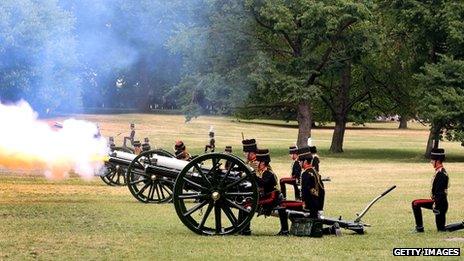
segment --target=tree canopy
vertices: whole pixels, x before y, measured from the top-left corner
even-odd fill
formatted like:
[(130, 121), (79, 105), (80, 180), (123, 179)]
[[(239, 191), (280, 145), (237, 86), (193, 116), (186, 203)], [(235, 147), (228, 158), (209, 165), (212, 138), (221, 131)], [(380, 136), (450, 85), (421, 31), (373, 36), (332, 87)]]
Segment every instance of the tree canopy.
[(152, 0), (133, 1), (53, 0), (5, 0), (0, 3), (0, 99), (4, 103), (26, 98), (39, 113), (58, 111), (77, 112), (88, 109), (130, 109), (143, 112), (160, 109), (182, 109), (188, 120), (203, 114), (223, 114), (249, 118), (270, 117), (298, 121), (299, 130), (296, 139), (298, 145), (305, 145), (315, 123), (335, 122), (335, 126), (330, 150), (335, 153), (343, 152), (344, 134), (347, 122), (363, 123), (377, 116), (400, 115), (403, 128), (408, 119), (416, 119), (431, 127), (427, 152), (443, 138), (463, 142), (463, 118), (464, 3), (459, 1), (439, 0), (333, 0), (329, 1), (299, 0), (286, 1), (278, 0), (176, 0), (172, 1)]

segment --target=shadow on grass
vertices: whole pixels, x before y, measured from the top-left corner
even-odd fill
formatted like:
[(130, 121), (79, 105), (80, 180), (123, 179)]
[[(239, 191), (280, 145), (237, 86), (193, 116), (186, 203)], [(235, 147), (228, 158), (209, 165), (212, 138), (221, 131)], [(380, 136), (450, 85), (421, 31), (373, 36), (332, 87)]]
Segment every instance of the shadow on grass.
[[(379, 149), (369, 148), (356, 148), (354, 149), (345, 149), (345, 152), (341, 153), (332, 153), (325, 149), (319, 149), (319, 155), (323, 158), (348, 159), (359, 160), (385, 161), (388, 162), (425, 162), (423, 163), (430, 161), (425, 158), (423, 152), (418, 150), (393, 149), (383, 148)], [(464, 153), (462, 154), (448, 154), (446, 157), (446, 162), (464, 162)], [(271, 153), (276, 156), (283, 156), (288, 154), (288, 149), (272, 148)]]
[[(235, 120), (232, 122), (235, 122), (245, 124), (250, 124), (266, 126), (275, 127), (298, 129), (298, 125), (297, 124), (287, 123), (282, 123), (262, 122), (249, 121), (239, 120)], [(345, 130), (398, 130), (394, 128), (369, 127), (367, 126), (346, 126)], [(314, 126), (310, 129), (324, 129), (333, 130), (335, 126)], [(408, 130), (410, 129), (406, 129), (406, 131)]]

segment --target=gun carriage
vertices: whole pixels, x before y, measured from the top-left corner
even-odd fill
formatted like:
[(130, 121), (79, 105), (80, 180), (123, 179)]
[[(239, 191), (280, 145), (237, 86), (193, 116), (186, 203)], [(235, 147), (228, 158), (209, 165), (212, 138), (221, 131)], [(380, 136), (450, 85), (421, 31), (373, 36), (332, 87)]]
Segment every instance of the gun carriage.
[[(245, 163), (237, 157), (229, 154), (215, 153), (206, 154), (196, 157), (189, 162), (176, 159), (161, 150), (150, 150), (137, 155), (115, 150), (110, 156), (109, 163), (127, 166), (127, 184), (132, 195), (138, 200), (145, 203), (162, 203), (172, 201), (180, 220), (190, 229), (196, 233), (207, 235), (220, 235), (233, 234), (243, 229), (251, 220), (258, 206), (258, 189), (253, 173)], [(225, 170), (226, 161), (228, 166)]]
[[(215, 153), (210, 153), (198, 156), (189, 161), (184, 161), (176, 159), (166, 151), (158, 150), (145, 151), (138, 155), (116, 150), (111, 153), (108, 161), (109, 163), (127, 167), (127, 185), (132, 195), (138, 200), (145, 203), (158, 203), (173, 202), (178, 216), (185, 226), (197, 234), (208, 235), (225, 235), (237, 233), (249, 224), (258, 208), (258, 200), (259, 194), (254, 172), (241, 159), (231, 154)], [(362, 223), (361, 218), (374, 203), (393, 189), (392, 187), (371, 202), (354, 221), (331, 218), (322, 218), (317, 220), (321, 223), (327, 225), (333, 225), (354, 231), (359, 234), (364, 234), (364, 227), (369, 225)], [(291, 218), (306, 218), (310, 215), (306, 211), (287, 209)]]

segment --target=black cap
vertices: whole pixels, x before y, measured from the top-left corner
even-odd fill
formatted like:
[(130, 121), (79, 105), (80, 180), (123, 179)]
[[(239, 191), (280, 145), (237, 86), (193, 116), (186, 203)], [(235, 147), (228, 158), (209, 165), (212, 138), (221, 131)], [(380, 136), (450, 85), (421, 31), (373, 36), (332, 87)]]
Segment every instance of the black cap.
[(310, 146), (309, 149), (310, 147), (310, 152), (314, 154), (315, 153), (317, 153), (317, 149), (316, 146)]
[(303, 147), (299, 148), (297, 152), (298, 156), (298, 160), (302, 161), (305, 160), (312, 160), (312, 156), (310, 151), (310, 147), (308, 146)]
[(144, 140), (145, 143), (148, 143), (149, 142), (149, 138), (147, 137), (145, 137)]
[(214, 132), (210, 131), (209, 134), (210, 137), (214, 137)]
[(142, 145), (142, 149), (143, 151), (147, 151), (151, 150), (151, 147), (149, 143), (143, 143)]
[(225, 148), (225, 152), (233, 153), (232, 152), (232, 146), (226, 146)]
[(296, 154), (298, 149), (296, 146), (290, 146), (289, 149), (289, 154)]
[(431, 160), (435, 160), (444, 161), (445, 159), (445, 150), (440, 148), (436, 148), (438, 149), (432, 149), (431, 154)]
[(269, 151), (268, 149), (258, 149), (256, 152), (256, 160), (260, 162), (265, 162), (269, 163), (271, 161)]
[(254, 139), (244, 139), (246, 140), (242, 140), (243, 150), (245, 152), (256, 152), (257, 150), (256, 140)]
[(132, 123), (130, 125), (131, 129), (133, 127), (135, 127), (135, 125), (136, 124)]
[(141, 146), (141, 142), (139, 141), (134, 141), (133, 144), (134, 147), (140, 147)]

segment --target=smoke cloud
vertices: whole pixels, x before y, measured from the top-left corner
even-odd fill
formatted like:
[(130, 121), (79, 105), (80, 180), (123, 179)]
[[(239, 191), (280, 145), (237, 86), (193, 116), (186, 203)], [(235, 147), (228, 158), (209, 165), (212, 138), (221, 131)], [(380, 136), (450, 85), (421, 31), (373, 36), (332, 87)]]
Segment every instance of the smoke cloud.
[(103, 167), (104, 160), (108, 152), (107, 143), (105, 139), (100, 137), (96, 137), (98, 130), (97, 126), (90, 122), (72, 119), (64, 120), (62, 128), (54, 129), (47, 123), (38, 120), (37, 114), (26, 101), (21, 101), (15, 104), (9, 105), (0, 104), (0, 121), (3, 125), (0, 129), (0, 168), (20, 170), (42, 170), (45, 176), (50, 179), (62, 179), (68, 177), (71, 171), (75, 172), (81, 177), (87, 180), (91, 179), (98, 170)]

